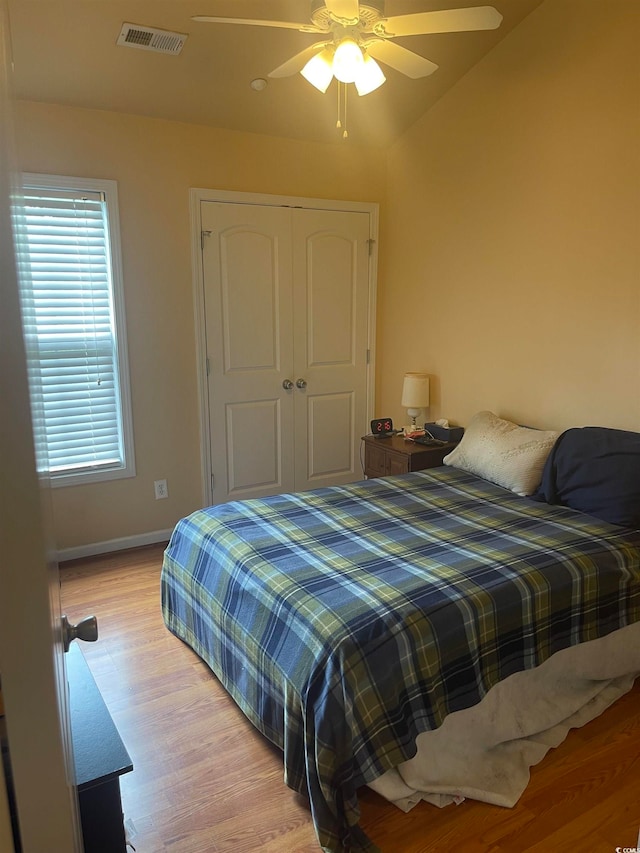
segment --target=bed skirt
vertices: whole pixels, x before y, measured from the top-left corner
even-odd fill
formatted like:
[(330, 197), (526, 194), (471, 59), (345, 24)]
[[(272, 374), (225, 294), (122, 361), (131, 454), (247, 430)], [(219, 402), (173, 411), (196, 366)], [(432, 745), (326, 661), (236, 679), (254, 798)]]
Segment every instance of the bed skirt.
[(480, 703), (471, 708), (449, 714), (439, 728), (418, 735), (416, 756), (369, 783), (369, 787), (406, 812), (423, 800), (440, 807), (469, 798), (506, 807), (514, 806), (528, 785), (530, 768), (541, 761), (549, 750), (562, 744), (571, 728), (577, 728), (594, 719), (632, 687), (635, 679), (640, 673), (640, 623), (635, 623), (601, 638), (559, 651), (535, 669), (515, 673), (492, 688)]

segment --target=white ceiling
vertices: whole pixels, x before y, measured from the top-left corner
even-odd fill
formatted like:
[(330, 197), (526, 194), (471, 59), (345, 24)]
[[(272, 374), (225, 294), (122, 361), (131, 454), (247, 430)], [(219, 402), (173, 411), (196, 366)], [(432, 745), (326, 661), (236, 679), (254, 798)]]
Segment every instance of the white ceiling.
[[(192, 22), (193, 14), (308, 22), (311, 4), (306, 0), (9, 0), (11, 35), (15, 72), (14, 93), (17, 98), (129, 113), (239, 130), (323, 142), (342, 141), (336, 126), (337, 95), (335, 82), (323, 96), (300, 76), (270, 80), (264, 92), (252, 91), (250, 80), (263, 77), (294, 54), (316, 41), (318, 36), (285, 29)], [(505, 18), (499, 29), (493, 31), (401, 37), (396, 42), (441, 66), (429, 77), (413, 80), (385, 66), (387, 84), (361, 99), (349, 85), (348, 112), (349, 141), (385, 147), (396, 139), (543, 0), (484, 0), (495, 6)], [(180, 56), (166, 55), (115, 45), (124, 22), (189, 34)], [(386, 0), (385, 11), (388, 16), (446, 8), (484, 5), (482, 0)]]

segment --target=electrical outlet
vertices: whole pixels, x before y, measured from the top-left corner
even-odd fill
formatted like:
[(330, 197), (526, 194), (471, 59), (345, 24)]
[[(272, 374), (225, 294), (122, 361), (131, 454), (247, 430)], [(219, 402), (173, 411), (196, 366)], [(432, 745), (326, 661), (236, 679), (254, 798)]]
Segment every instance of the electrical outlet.
[(155, 496), (155, 500), (168, 498), (168, 488), (166, 479), (154, 481), (154, 486)]

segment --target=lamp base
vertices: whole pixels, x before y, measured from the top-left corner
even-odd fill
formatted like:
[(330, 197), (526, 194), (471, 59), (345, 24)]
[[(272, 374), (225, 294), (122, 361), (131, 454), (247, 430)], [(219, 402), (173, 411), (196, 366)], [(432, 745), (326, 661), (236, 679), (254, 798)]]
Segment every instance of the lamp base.
[(406, 411), (411, 421), (410, 425), (404, 427), (405, 433), (410, 432), (414, 432), (420, 428), (417, 424), (417, 418), (421, 411), (421, 409), (414, 409), (410, 408)]

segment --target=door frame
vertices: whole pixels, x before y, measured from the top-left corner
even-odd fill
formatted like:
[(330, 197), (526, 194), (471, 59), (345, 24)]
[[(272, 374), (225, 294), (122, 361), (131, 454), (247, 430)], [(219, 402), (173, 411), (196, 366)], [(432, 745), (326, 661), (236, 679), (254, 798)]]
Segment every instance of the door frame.
[(201, 203), (205, 201), (279, 207), (286, 207), (349, 212), (363, 212), (369, 214), (369, 235), (370, 245), (368, 332), (367, 344), (368, 354), (366, 381), (366, 421), (373, 417), (375, 397), (376, 296), (377, 286), (379, 203), (371, 202), (337, 200), (198, 188), (191, 188), (190, 193), (190, 212), (194, 314), (196, 338), (196, 360), (200, 433), (200, 448), (203, 507), (213, 503), (213, 491), (211, 477), (212, 465), (209, 435), (209, 399), (204, 296), (204, 274), (202, 252)]

